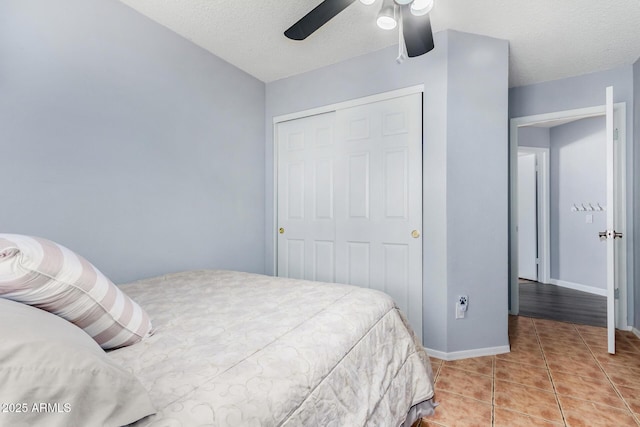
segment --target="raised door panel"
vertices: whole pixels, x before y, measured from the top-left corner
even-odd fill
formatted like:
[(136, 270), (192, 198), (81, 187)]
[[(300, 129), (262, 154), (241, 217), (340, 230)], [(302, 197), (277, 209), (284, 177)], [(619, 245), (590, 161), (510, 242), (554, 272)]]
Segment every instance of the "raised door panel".
[(335, 282), (335, 241), (316, 241), (314, 244), (314, 269), (313, 280), (325, 282)]
[(346, 245), (346, 268), (347, 272), (345, 282), (349, 284), (365, 287), (370, 287), (370, 273), (371, 269), (370, 242), (355, 242), (353, 241), (343, 242), (339, 239), (338, 242)]
[(315, 219), (320, 220), (333, 220), (334, 216), (334, 161), (332, 158), (316, 159), (314, 166), (314, 180), (313, 187), (315, 196), (314, 201), (315, 206), (314, 210), (315, 214)]
[(409, 307), (410, 284), (409, 281), (409, 257), (410, 249), (408, 245), (404, 244), (383, 244), (383, 264), (384, 268), (383, 281), (383, 290), (390, 295), (399, 306), (404, 308)]
[(347, 186), (348, 191), (346, 195), (348, 206), (348, 217), (351, 219), (369, 219), (370, 201), (370, 154), (367, 152), (359, 152), (357, 153), (350, 153), (348, 157)]
[(284, 208), (284, 215), (289, 220), (295, 219), (298, 220), (303, 220), (305, 216), (305, 187), (304, 183), (305, 171), (305, 165), (304, 161), (296, 161), (288, 163), (286, 173), (286, 180), (287, 186), (282, 188), (286, 191), (286, 204)]
[(384, 210), (384, 215), (386, 219), (399, 219), (404, 220), (408, 219), (408, 203), (409, 199), (408, 190), (409, 185), (408, 176), (408, 152), (407, 148), (402, 147), (397, 149), (383, 151), (383, 168), (384, 198), (383, 202)]
[(284, 256), (286, 260), (286, 263), (284, 267), (284, 272), (287, 277), (299, 279), (305, 279), (305, 265), (304, 261), (305, 253), (305, 241), (301, 239), (286, 239), (285, 253)]

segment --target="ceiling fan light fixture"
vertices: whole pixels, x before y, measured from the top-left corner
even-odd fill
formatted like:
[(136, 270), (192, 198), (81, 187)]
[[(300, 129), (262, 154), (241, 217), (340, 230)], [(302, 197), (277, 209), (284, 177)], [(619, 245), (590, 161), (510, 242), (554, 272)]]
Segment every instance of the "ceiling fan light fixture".
[(400, 6), (407, 5), (413, 2), (415, 0), (394, 0), (396, 4), (398, 4)]
[(397, 24), (396, 20), (394, 18), (387, 16), (382, 16), (378, 17), (376, 22), (378, 27), (384, 30), (391, 30), (395, 28), (396, 28)]
[(386, 30), (391, 30), (397, 27), (397, 22), (395, 10), (394, 0), (384, 0), (376, 22), (379, 28)]
[(429, 13), (433, 8), (434, 4), (434, 0), (414, 0), (411, 6), (411, 13), (415, 16), (423, 16)]
[(359, 1), (365, 5), (369, 5), (373, 4), (376, 0), (361, 0)]

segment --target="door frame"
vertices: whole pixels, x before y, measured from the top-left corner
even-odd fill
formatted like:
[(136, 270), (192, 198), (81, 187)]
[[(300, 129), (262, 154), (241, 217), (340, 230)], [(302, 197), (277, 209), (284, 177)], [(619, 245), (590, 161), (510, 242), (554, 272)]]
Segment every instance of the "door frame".
[(273, 151), (273, 201), (273, 221), (271, 226), (273, 239), (273, 256), (271, 261), (274, 275), (278, 275), (278, 200), (278, 184), (277, 180), (278, 164), (278, 142), (277, 127), (278, 123), (316, 115), (367, 104), (405, 96), (418, 93), (424, 94), (424, 84), (421, 84), (395, 90), (340, 102), (305, 110), (273, 117), (272, 131)]
[[(510, 314), (515, 315), (519, 314), (518, 257), (517, 214), (517, 182), (518, 128), (539, 124), (569, 119), (579, 119), (604, 116), (606, 113), (605, 104), (597, 106), (518, 117), (510, 119), (509, 162), (509, 270)], [(632, 247), (632, 233), (627, 228), (627, 173), (625, 160), (629, 142), (626, 137), (626, 103), (614, 103), (614, 121), (619, 129), (618, 140), (624, 141), (618, 145), (619, 152), (616, 158), (616, 177), (615, 188), (619, 229), (623, 230), (624, 238), (619, 240), (619, 252), (622, 256), (616, 257), (616, 269), (619, 279), (619, 298), (616, 302), (617, 309), (616, 328), (628, 330), (627, 313), (627, 285), (629, 281), (627, 266), (628, 248)], [(550, 229), (547, 224), (545, 228), (545, 245), (550, 242)], [(550, 269), (549, 258), (547, 258), (547, 268)]]

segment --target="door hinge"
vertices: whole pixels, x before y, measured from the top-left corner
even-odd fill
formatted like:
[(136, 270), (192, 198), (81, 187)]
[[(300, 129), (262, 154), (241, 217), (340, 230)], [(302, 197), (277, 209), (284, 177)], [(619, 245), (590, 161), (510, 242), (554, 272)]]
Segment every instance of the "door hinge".
[(618, 288), (617, 287), (614, 291), (614, 299), (619, 299), (620, 297), (620, 289)]
[(619, 130), (620, 129), (616, 128), (615, 127), (613, 137), (614, 141), (617, 141), (619, 138)]
[(536, 258), (535, 260), (535, 264), (538, 264), (539, 266), (540, 262), (540, 258)]

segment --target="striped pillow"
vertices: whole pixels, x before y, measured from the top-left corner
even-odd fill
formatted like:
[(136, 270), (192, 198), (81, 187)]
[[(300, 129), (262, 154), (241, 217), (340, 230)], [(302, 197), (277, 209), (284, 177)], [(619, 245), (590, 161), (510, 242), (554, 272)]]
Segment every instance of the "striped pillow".
[(152, 331), (151, 322), (146, 312), (136, 303), (127, 296), (88, 261), (66, 248), (56, 243), (40, 238), (11, 234), (0, 234), (0, 297), (31, 305), (58, 315), (82, 328), (104, 349), (112, 349), (131, 345), (150, 335)]

